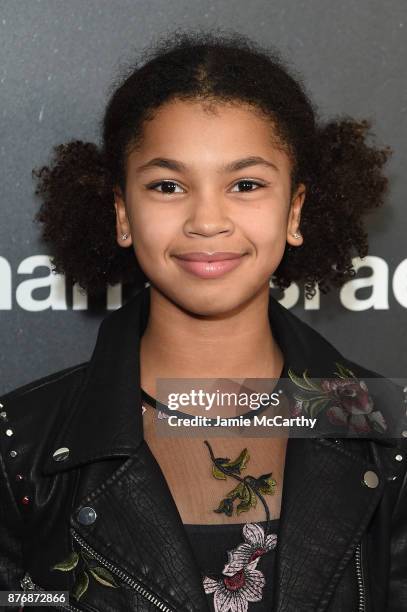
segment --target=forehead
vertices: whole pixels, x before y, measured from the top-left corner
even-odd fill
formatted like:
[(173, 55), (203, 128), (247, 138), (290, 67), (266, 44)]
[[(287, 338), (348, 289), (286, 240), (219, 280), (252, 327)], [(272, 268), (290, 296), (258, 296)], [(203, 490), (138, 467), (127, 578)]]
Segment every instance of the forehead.
[(183, 100), (177, 99), (165, 103), (144, 122), (141, 138), (136, 148), (131, 153), (128, 159), (129, 163), (148, 156), (175, 157), (191, 163), (199, 160), (202, 164), (208, 161), (218, 159), (224, 161), (246, 155), (274, 155), (274, 159), (280, 158), (280, 163), (287, 163), (286, 149), (278, 136), (272, 119), (253, 106), (242, 102), (231, 102), (200, 100)]

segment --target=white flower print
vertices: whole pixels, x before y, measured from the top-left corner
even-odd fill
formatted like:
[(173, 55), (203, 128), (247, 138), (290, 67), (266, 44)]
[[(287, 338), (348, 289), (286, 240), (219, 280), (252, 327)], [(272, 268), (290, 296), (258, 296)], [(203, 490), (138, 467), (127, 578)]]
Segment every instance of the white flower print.
[(205, 593), (214, 593), (214, 606), (215, 612), (246, 612), (248, 608), (248, 601), (254, 602), (262, 600), (262, 590), (265, 584), (265, 579), (263, 573), (255, 569), (260, 557), (248, 564), (233, 576), (224, 576), (218, 579), (214, 579), (207, 577), (204, 578), (204, 587)]
[(203, 582), (205, 594), (214, 593), (214, 606), (215, 612), (246, 612), (248, 608), (248, 602), (262, 601), (262, 591), (266, 581), (262, 572), (256, 568), (261, 557), (276, 546), (277, 540), (277, 533), (269, 534), (266, 538), (262, 526), (256, 523), (248, 523), (243, 526), (243, 537), (245, 541), (235, 549), (228, 552), (228, 561), (225, 565), (221, 577), (216, 579), (205, 576)]
[(264, 530), (262, 526), (256, 523), (249, 523), (244, 525), (243, 530), (243, 535), (245, 542), (241, 544), (235, 549), (228, 552), (228, 563), (224, 566), (223, 575), (232, 576), (246, 565), (265, 554), (267, 552), (275, 547), (277, 542), (277, 534), (270, 534), (265, 538)]

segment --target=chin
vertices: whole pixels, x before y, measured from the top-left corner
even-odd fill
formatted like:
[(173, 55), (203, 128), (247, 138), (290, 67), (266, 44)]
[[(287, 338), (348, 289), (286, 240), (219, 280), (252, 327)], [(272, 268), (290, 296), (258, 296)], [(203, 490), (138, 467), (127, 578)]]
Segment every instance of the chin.
[(189, 286), (183, 285), (183, 287), (178, 288), (174, 286), (163, 293), (177, 305), (186, 311), (194, 315), (201, 316), (219, 316), (226, 315), (244, 306), (257, 291), (250, 288), (245, 289), (241, 278), (239, 282), (235, 283), (233, 287), (227, 287), (220, 284), (210, 286), (207, 282), (203, 283), (201, 288), (194, 283)]

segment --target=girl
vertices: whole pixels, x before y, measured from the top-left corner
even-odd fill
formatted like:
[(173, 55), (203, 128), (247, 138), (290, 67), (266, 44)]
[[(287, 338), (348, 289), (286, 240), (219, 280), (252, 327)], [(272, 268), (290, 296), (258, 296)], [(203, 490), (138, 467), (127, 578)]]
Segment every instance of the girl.
[[(365, 379), (379, 376), (348, 360), (319, 334), (278, 303), (270, 291), (270, 281), (282, 290), (295, 281), (303, 284), (308, 298), (352, 277), (352, 255), (367, 255), (367, 238), (362, 222), (365, 214), (383, 203), (387, 180), (382, 172), (390, 151), (366, 144), (369, 122), (350, 119), (320, 122), (299, 78), (294, 78), (279, 56), (238, 35), (176, 32), (158, 45), (125, 75), (111, 96), (104, 115), (102, 146), (75, 140), (56, 147), (52, 164), (35, 171), (44, 239), (52, 244), (55, 269), (94, 295), (120, 281), (136, 289), (129, 302), (103, 320), (92, 359), (12, 391), (1, 400), (5, 434), (2, 439), (1, 587), (10, 590), (69, 591), (70, 602), (52, 599), (54, 607), (95, 611), (140, 610), (241, 612), (282, 611), (395, 611), (407, 608), (407, 539), (405, 467), (406, 439), (384, 436), (395, 408), (403, 405), (400, 390), (385, 380), (385, 393), (372, 398)], [(192, 435), (161, 435), (157, 424), (167, 426), (171, 415), (192, 417), (202, 415), (202, 409), (190, 404), (175, 412), (158, 399), (158, 379), (197, 379), (273, 381), (271, 387), (293, 418), (320, 414), (319, 434), (272, 432), (268, 427), (259, 436), (240, 428), (238, 434), (211, 436), (209, 425)], [(245, 414), (227, 408), (209, 413), (212, 418)]]

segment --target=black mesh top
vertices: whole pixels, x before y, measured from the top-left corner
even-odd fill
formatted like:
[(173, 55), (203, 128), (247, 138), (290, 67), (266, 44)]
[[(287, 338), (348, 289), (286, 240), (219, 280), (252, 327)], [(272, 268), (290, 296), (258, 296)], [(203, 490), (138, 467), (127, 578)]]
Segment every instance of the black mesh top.
[[(186, 534), (190, 542), (197, 564), (201, 571), (204, 590), (207, 596), (208, 607), (211, 612), (270, 612), (272, 606), (275, 560), (275, 549), (277, 545), (279, 518), (269, 522), (268, 536), (264, 536), (267, 521), (250, 522), (237, 524), (184, 524)], [(288, 375), (285, 362), (280, 376), (277, 380), (276, 389), (285, 388), (284, 380)], [(160, 404), (142, 389), (143, 401), (160, 410)], [(167, 416), (161, 411), (160, 419)]]
[(275, 549), (277, 545), (279, 519), (269, 521), (269, 535), (264, 539), (265, 522), (218, 525), (206, 525), (184, 524), (185, 530), (194, 552), (195, 558), (200, 569), (209, 608), (212, 612), (269, 612), (272, 608)]

